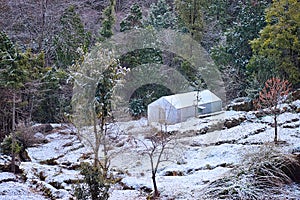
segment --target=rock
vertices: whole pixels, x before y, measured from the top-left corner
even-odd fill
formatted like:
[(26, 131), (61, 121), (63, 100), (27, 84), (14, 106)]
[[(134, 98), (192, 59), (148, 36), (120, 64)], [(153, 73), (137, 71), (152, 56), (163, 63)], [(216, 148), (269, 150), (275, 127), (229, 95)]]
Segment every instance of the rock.
[(34, 134), (34, 138), (38, 140), (45, 140), (45, 138), (44, 134), (40, 133), (42, 132), (38, 132)]
[(176, 163), (179, 165), (187, 164), (187, 161), (185, 159), (181, 158), (182, 159), (178, 159)]
[(181, 171), (165, 171), (164, 174), (164, 176), (184, 176), (184, 173)]
[[(0, 171), (5, 172), (11, 172), (11, 157), (6, 155), (0, 154)], [(22, 172), (19, 167), (19, 163), (16, 158), (15, 167), (15, 171), (16, 173), (20, 173)]]
[(22, 162), (26, 162), (31, 161), (31, 159), (28, 154), (27, 150), (25, 148), (25, 150), (19, 153), (20, 159)]
[(11, 181), (16, 182), (17, 180), (17, 176), (16, 178), (15, 174), (8, 172), (4, 172), (0, 173), (0, 184), (4, 182), (8, 182)]
[(205, 134), (208, 132), (209, 128), (210, 127), (206, 126), (202, 128), (198, 130), (197, 129), (196, 135), (200, 135)]
[(117, 143), (116, 146), (117, 147), (121, 147), (125, 145), (125, 142), (123, 141), (121, 141)]
[(34, 137), (36, 141), (36, 143), (47, 143), (48, 141), (43, 133), (39, 132), (38, 132), (34, 134)]
[(71, 195), (66, 190), (62, 189), (57, 189), (51, 185), (42, 181), (37, 181), (36, 186), (37, 187), (36, 189), (42, 192), (43, 192), (44, 195), (52, 199), (64, 199), (62, 200), (72, 199)]
[(297, 112), (298, 114), (300, 111), (300, 100), (295, 100), (297, 101), (294, 101), (291, 103), (290, 104), (291, 109)]
[(224, 123), (224, 126), (227, 128), (231, 128), (239, 125), (247, 119), (243, 116), (239, 118), (226, 119)]
[(252, 99), (251, 99), (247, 97), (239, 97), (241, 98), (237, 98), (232, 101), (226, 108), (226, 110), (245, 111), (249, 111), (253, 110), (253, 104)]
[(49, 200), (49, 198), (47, 198), (31, 190), (30, 186), (26, 185), (23, 183), (12, 181), (8, 181), (10, 182), (2, 182), (0, 185), (0, 199), (3, 200), (38, 200)]
[(41, 124), (33, 126), (33, 130), (36, 132), (47, 133), (53, 130), (53, 126), (52, 128), (51, 124)]
[(293, 93), (292, 91), (290, 98), (291, 96), (292, 101), (300, 100), (300, 89), (295, 90)]
[(251, 122), (255, 122), (257, 119), (255, 112), (256, 113), (255, 111), (251, 111), (246, 113), (246, 117), (247, 121)]

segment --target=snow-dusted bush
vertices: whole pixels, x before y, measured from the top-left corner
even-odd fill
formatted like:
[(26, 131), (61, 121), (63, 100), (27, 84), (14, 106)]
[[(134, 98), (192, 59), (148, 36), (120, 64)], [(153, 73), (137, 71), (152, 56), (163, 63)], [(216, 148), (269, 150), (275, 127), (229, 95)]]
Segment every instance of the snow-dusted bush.
[(107, 200), (109, 197), (109, 193), (110, 184), (109, 182), (103, 173), (101, 169), (101, 168), (93, 166), (87, 163), (83, 163), (81, 168), (81, 172), (80, 173), (84, 176), (83, 181), (83, 183), (77, 185), (75, 189), (75, 194), (76, 199), (81, 200), (91, 199), (94, 200)]
[(233, 170), (232, 175), (212, 182), (205, 190), (205, 198), (208, 199), (271, 199), (275, 196), (280, 196), (288, 199), (293, 198), (295, 194), (292, 192), (287, 192), (284, 186), (292, 184), (295, 179), (296, 174), (300, 167), (299, 159), (293, 154), (285, 154), (268, 147), (262, 147), (259, 151), (246, 156), (248, 158), (243, 165)]
[(129, 104), (129, 113), (130, 113), (132, 117), (137, 118), (138, 118), (146, 114), (147, 110), (147, 106), (145, 106), (143, 99), (132, 99)]
[(20, 128), (19, 126), (15, 133), (15, 140), (14, 144), (13, 144), (11, 135), (6, 136), (0, 146), (1, 146), (1, 152), (8, 155), (11, 155), (12, 151), (12, 146), (15, 153), (19, 154), (19, 156), (22, 161), (26, 161), (28, 159), (25, 151), (27, 148), (39, 143), (44, 142), (44, 139), (42, 139), (35, 137), (35, 133), (33, 129), (30, 127), (21, 126)]

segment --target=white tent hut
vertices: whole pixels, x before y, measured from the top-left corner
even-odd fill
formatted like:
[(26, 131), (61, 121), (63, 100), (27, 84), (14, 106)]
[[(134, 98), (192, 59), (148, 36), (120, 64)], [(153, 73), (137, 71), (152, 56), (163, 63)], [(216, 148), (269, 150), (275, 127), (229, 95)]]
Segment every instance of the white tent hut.
[(156, 122), (169, 124), (173, 124), (185, 121), (191, 117), (195, 117), (199, 115), (211, 113), (223, 110), (222, 109), (222, 102), (220, 98), (215, 95), (215, 94), (208, 90), (198, 92), (197, 91), (179, 94), (168, 96), (164, 96), (160, 98), (148, 105), (148, 123)]

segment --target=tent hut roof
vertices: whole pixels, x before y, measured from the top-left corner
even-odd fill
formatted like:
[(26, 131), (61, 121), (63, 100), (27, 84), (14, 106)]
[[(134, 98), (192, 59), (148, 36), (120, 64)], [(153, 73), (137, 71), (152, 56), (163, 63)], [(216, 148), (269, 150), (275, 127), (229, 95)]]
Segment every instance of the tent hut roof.
[[(196, 105), (197, 97), (197, 91), (193, 91), (193, 92), (184, 93), (167, 96), (161, 97), (162, 98), (166, 100), (170, 103), (176, 108), (178, 109), (187, 107), (194, 106)], [(198, 105), (204, 104), (217, 101), (221, 101), (221, 99), (215, 95), (215, 94), (208, 90), (203, 90), (198, 93), (199, 97), (199, 101)]]

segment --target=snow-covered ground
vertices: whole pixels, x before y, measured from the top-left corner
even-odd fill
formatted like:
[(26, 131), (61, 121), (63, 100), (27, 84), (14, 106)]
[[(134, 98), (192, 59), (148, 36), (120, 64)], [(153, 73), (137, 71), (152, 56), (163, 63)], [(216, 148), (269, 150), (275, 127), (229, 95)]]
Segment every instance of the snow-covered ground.
[[(167, 127), (168, 131), (172, 132), (174, 138), (170, 144), (173, 148), (168, 151), (168, 161), (161, 163), (158, 168), (157, 179), (158, 186), (162, 199), (200, 199), (204, 188), (213, 181), (229, 174), (232, 169), (240, 164), (250, 152), (254, 152), (262, 145), (272, 142), (274, 133), (273, 120), (270, 116), (257, 119), (253, 113), (227, 111), (218, 115), (200, 119), (192, 118), (185, 122)], [(73, 129), (69, 126), (51, 125), (56, 129), (44, 136), (48, 142), (27, 149), (31, 162), (22, 162), (20, 168), (24, 173), (18, 176), (7, 172), (0, 173), (0, 199), (68, 199), (72, 197), (73, 184), (82, 178), (78, 171), (80, 162), (91, 161), (91, 149), (84, 145), (78, 138)], [(116, 152), (111, 161), (111, 167), (114, 172), (122, 172), (122, 181), (111, 189), (110, 200), (131, 199), (146, 199), (147, 195), (144, 191), (152, 189), (150, 161), (147, 155), (140, 153), (143, 149), (143, 143), (148, 144), (145, 138), (150, 132), (161, 129), (160, 125), (147, 126), (147, 119), (143, 118), (139, 120), (118, 123), (110, 130), (118, 130), (119, 138), (116, 144), (123, 144), (113, 147), (112, 152)], [(279, 127), (278, 132), (280, 141), (285, 141), (284, 145), (279, 145), (282, 151), (289, 152), (300, 150), (300, 113), (285, 112), (279, 115), (278, 120)], [(239, 125), (235, 125), (231, 128), (224, 128), (224, 123), (234, 119), (239, 121)], [(129, 138), (137, 138), (133, 142)], [(130, 140), (132, 144), (125, 144)], [(4, 160), (3, 155), (0, 163)]]

